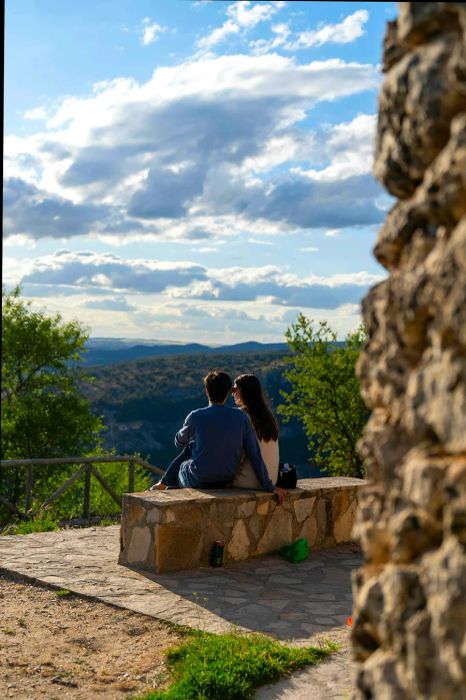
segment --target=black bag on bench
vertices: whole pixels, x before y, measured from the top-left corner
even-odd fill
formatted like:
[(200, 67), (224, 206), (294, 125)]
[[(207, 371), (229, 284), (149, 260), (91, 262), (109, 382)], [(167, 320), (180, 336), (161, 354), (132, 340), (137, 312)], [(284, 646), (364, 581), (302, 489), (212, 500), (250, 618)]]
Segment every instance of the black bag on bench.
[(287, 463), (280, 463), (279, 466), (278, 477), (276, 485), (282, 488), (287, 489), (291, 489), (296, 488), (297, 482), (297, 473), (295, 465)]

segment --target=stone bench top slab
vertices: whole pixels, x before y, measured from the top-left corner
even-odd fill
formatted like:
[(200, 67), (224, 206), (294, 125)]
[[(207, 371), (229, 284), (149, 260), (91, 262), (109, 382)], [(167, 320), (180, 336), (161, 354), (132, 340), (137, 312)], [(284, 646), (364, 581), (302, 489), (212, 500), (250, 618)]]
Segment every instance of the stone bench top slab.
[[(221, 500), (225, 502), (240, 502), (250, 500), (252, 496), (257, 500), (277, 499), (274, 494), (263, 490), (229, 488), (223, 489), (203, 489), (185, 488), (181, 489), (169, 489), (165, 491), (146, 491), (129, 494), (125, 494), (125, 499), (130, 503), (133, 499), (142, 504), (172, 507), (178, 504), (191, 504), (211, 502)], [(360, 487), (368, 483), (364, 480), (350, 477), (323, 477), (319, 478), (308, 478), (298, 480), (297, 488), (287, 490), (295, 498), (306, 497), (353, 487)]]

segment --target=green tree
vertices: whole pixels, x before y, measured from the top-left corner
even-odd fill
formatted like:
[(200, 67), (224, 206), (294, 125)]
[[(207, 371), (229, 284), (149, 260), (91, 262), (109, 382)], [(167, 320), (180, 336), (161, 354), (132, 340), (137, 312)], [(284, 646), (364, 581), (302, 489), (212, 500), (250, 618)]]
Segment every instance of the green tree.
[(2, 359), (1, 366), (2, 388), (1, 398), (2, 412), (1, 420), (2, 434), (1, 455), (3, 459), (64, 456), (84, 454), (97, 445), (102, 425), (101, 420), (93, 414), (86, 399), (80, 395), (78, 384), (85, 378), (79, 363), (81, 354), (84, 350), (88, 335), (84, 328), (76, 321), (65, 323), (59, 314), (49, 318), (43, 311), (33, 311), (31, 302), (21, 299), (19, 288), (10, 293), (2, 292)]
[(277, 408), (285, 420), (296, 417), (303, 422), (309, 443), (309, 447), (319, 465), (333, 475), (364, 477), (364, 467), (355, 447), (369, 414), (360, 396), (359, 381), (355, 373), (355, 364), (365, 339), (365, 334), (362, 326), (355, 332), (348, 335), (344, 343), (338, 343), (336, 334), (325, 320), (315, 328), (313, 321), (300, 314), (296, 322), (285, 333), (292, 354), (286, 361), (292, 366), (284, 372), (291, 385), (291, 390), (280, 392), (286, 402)]

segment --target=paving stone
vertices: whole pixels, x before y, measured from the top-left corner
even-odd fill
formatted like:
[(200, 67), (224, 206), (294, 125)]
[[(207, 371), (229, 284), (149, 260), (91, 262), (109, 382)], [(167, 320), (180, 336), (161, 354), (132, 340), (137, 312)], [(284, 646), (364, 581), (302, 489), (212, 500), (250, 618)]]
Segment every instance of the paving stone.
[(241, 612), (242, 616), (247, 617), (251, 616), (251, 619), (254, 619), (266, 617), (269, 620), (271, 615), (271, 611), (268, 607), (256, 603), (252, 603), (242, 607)]
[(289, 622), (283, 621), (276, 621), (278, 622), (274, 622), (267, 625), (267, 630), (283, 631), (288, 629), (290, 625), (289, 626)]
[(303, 579), (302, 576), (297, 575), (298, 571), (295, 565), (291, 571), (288, 568), (288, 571), (284, 570), (280, 573), (269, 575), (269, 581), (274, 584), (283, 585), (291, 585), (295, 584), (298, 585), (303, 583)]
[(300, 623), (300, 628), (306, 633), (305, 636), (310, 638), (314, 635), (319, 633), (325, 630), (326, 631), (325, 627), (319, 624)]
[(300, 621), (302, 618), (302, 613), (300, 612), (284, 612), (279, 615), (279, 619), (281, 620), (292, 621)]
[(352, 669), (349, 660), (348, 639), (349, 635), (347, 630), (329, 633), (327, 630), (325, 635), (340, 645), (339, 651), (331, 656), (329, 660), (315, 666), (310, 666), (303, 670), (281, 680), (277, 683), (261, 686), (254, 696), (254, 700), (349, 700), (352, 696)]
[(315, 620), (317, 624), (324, 626), (333, 627), (337, 626), (337, 623), (335, 619), (330, 617), (316, 617)]
[(260, 604), (266, 606), (275, 610), (282, 610), (289, 605), (290, 600), (269, 599), (265, 599), (261, 598), (259, 601)]
[(238, 583), (236, 587), (239, 590), (244, 592), (245, 591), (251, 593), (258, 593), (262, 590), (260, 584), (254, 584)]
[[(303, 605), (308, 612), (312, 614), (317, 616), (319, 615), (323, 616), (335, 614), (342, 611), (336, 611), (334, 604), (327, 602), (304, 602)], [(348, 605), (348, 615), (350, 609)]]

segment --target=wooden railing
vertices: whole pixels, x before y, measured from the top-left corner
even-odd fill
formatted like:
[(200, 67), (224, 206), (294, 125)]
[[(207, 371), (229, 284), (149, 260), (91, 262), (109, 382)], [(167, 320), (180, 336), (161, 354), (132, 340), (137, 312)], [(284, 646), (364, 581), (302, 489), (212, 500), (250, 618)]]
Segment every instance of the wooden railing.
[(138, 465), (157, 475), (163, 475), (164, 471), (135, 456), (122, 455), (122, 456), (82, 457), (58, 458), (44, 458), (17, 460), (1, 460), (0, 467), (26, 467), (25, 496), (25, 512), (21, 512), (16, 505), (12, 503), (4, 496), (0, 494), (0, 503), (21, 519), (25, 518), (32, 505), (33, 477), (34, 466), (78, 464), (79, 468), (57, 489), (42, 503), (39, 509), (46, 507), (59, 497), (80, 478), (84, 478), (83, 503), (83, 518), (87, 520), (90, 514), (90, 499), (91, 479), (93, 475), (121, 509), (122, 499), (116, 493), (113, 488), (94, 465), (106, 463), (128, 463), (128, 493), (134, 492), (135, 474), (135, 466)]

